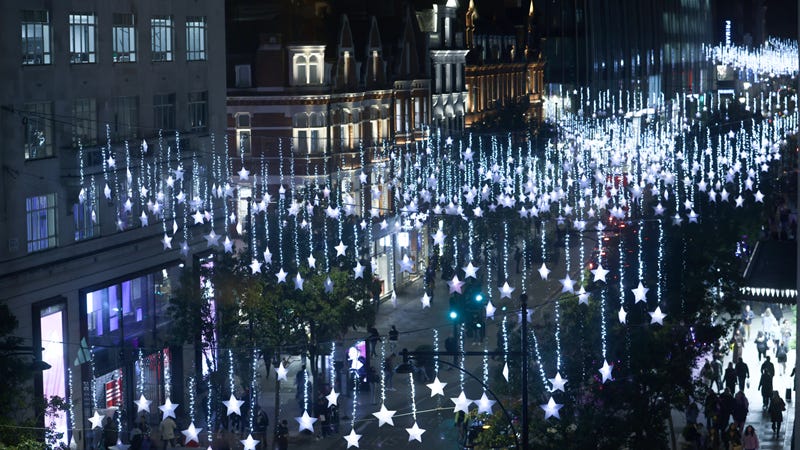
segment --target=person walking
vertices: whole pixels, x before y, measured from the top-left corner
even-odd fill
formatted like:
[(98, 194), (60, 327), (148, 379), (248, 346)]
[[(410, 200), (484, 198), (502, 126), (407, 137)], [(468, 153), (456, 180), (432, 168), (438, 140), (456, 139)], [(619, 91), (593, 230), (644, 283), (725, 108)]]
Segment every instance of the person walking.
[(716, 383), (717, 391), (721, 392), (724, 388), (723, 382), (724, 376), (722, 361), (717, 357), (713, 357), (711, 363), (712, 373), (712, 377), (710, 386), (713, 387)]
[(777, 437), (779, 434), (783, 419), (783, 413), (786, 409), (785, 403), (777, 391), (773, 391), (768, 411), (769, 413), (772, 424), (772, 429)]
[(759, 450), (759, 440), (756, 431), (752, 425), (748, 425), (745, 429), (742, 439), (743, 449), (746, 450)]
[(747, 381), (750, 375), (748, 366), (743, 360), (743, 358), (739, 358), (736, 364), (735, 369), (738, 382), (739, 386), (739, 390), (743, 392), (747, 386)]
[(736, 372), (734, 368), (733, 362), (729, 362), (728, 366), (725, 370), (724, 375), (724, 379), (725, 389), (730, 392), (735, 392), (735, 389), (737, 380), (737, 376)]
[(752, 322), (755, 316), (754, 312), (751, 309), (750, 305), (746, 305), (744, 310), (742, 314), (742, 323), (744, 327), (746, 340), (750, 341), (750, 333)]
[(781, 376), (784, 376), (786, 372), (786, 368), (788, 355), (788, 348), (787, 344), (785, 340), (781, 339), (778, 344), (776, 348), (776, 359), (778, 363), (781, 368)]
[(159, 429), (161, 435), (161, 439), (163, 443), (163, 449), (166, 450), (168, 446), (174, 448), (175, 446), (175, 430), (177, 426), (175, 421), (170, 416), (164, 418), (160, 424)]
[(723, 434), (722, 439), (726, 449), (731, 450), (737, 449), (741, 449), (741, 434), (740, 430), (735, 423), (731, 423), (727, 428)]
[(399, 335), (399, 333), (395, 325), (391, 325), (391, 328), (388, 334), (389, 338), (390, 347), (390, 351), (393, 353), (397, 352), (396, 351)]
[(764, 362), (761, 367), (761, 376), (758, 388), (762, 392), (763, 406), (764, 411), (769, 407), (770, 399), (772, 395), (773, 385), (773, 379), (775, 371), (774, 366), (770, 361), (770, 357), (766, 355)]
[(384, 360), (383, 365), (383, 373), (384, 371), (386, 389), (389, 390), (394, 391), (392, 380), (394, 372), (394, 360), (395, 354), (393, 353)]
[(749, 402), (745, 394), (741, 390), (737, 392), (734, 398), (733, 417), (734, 422), (737, 426), (739, 430), (743, 430), (747, 415), (749, 411)]
[(371, 356), (377, 356), (377, 349), (378, 345), (381, 341), (381, 337), (379, 331), (374, 327), (370, 327), (368, 331), (369, 331), (369, 335), (367, 339), (370, 345), (371, 349)]
[(767, 339), (763, 331), (758, 331), (757, 336), (755, 340), (756, 347), (758, 354), (758, 361), (761, 362), (762, 358), (766, 355), (767, 349), (768, 351)]

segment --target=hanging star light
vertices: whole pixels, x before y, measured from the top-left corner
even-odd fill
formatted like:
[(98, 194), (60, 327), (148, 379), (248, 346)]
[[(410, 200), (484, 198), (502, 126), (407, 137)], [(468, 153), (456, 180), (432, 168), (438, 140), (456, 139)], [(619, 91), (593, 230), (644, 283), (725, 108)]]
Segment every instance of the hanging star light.
[(475, 403), (478, 407), (478, 414), (482, 413), (491, 414), (492, 412), (492, 408), (496, 401), (490, 400), (487, 396), (485, 392), (484, 392), (479, 400), (475, 401)]
[(435, 245), (441, 246), (440, 247), (444, 246), (444, 240), (446, 237), (441, 228), (436, 231), (437, 232), (433, 235), (434, 245)]
[(158, 407), (162, 414), (162, 420), (168, 417), (173, 417), (171, 418), (176, 419), (175, 410), (180, 404), (173, 404), (168, 396), (164, 404)]
[(661, 310), (660, 307), (656, 306), (658, 307), (653, 312), (649, 312), (647, 313), (651, 316), (651, 320), (650, 324), (652, 324), (656, 323), (660, 325), (663, 325), (663, 321), (666, 316)]
[(545, 263), (542, 263), (541, 267), (538, 270), (539, 273), (542, 280), (547, 280), (549, 273), (551, 272), (547, 267)]
[(586, 292), (584, 287), (582, 286), (580, 290), (578, 292), (578, 300), (579, 304), (584, 304), (588, 306), (588, 302), (590, 297), (590, 294)]
[(551, 396), (548, 403), (539, 406), (544, 410), (545, 414), (545, 420), (551, 417), (555, 417), (556, 419), (560, 419), (559, 410), (564, 406), (561, 404), (557, 404)]
[(250, 265), (249, 266), (251, 269), (252, 274), (261, 273), (261, 269), (262, 265), (257, 259), (252, 259), (252, 261)]
[(209, 248), (214, 247), (219, 245), (219, 242), (220, 236), (216, 234), (214, 230), (212, 229), (209, 234), (204, 236), (207, 242), (207, 248)]
[(415, 421), (412, 428), (405, 428), (409, 435), (408, 441), (416, 440), (422, 443), (422, 434), (427, 430), (419, 428), (417, 422)]
[(193, 421), (186, 430), (182, 430), (181, 432), (185, 437), (187, 446), (191, 442), (197, 442), (199, 445), (199, 434), (203, 428), (196, 428)]
[(624, 309), (624, 307), (620, 306), (620, 309), (618, 313), (618, 318), (620, 323), (624, 324), (626, 323), (626, 319), (627, 313)]
[(329, 275), (324, 282), (324, 291), (329, 294), (333, 292), (334, 284)]
[(644, 287), (640, 280), (638, 287), (634, 289), (631, 289), (631, 291), (634, 295), (635, 299), (635, 303), (642, 302), (646, 302), (646, 295), (649, 290), (649, 289)]
[(394, 414), (395, 416), (396, 411), (386, 409), (385, 404), (382, 403), (380, 411), (372, 413), (379, 421), (379, 427), (385, 424), (390, 424), (388, 425), (394, 426), (393, 419)]
[(465, 413), (469, 413), (469, 407), (473, 402), (473, 400), (468, 399), (463, 390), (458, 397), (449, 399), (455, 404), (453, 412), (463, 411)]
[(347, 446), (346, 448), (354, 447), (359, 448), (359, 439), (360, 439), (362, 435), (356, 433), (354, 429), (351, 429), (351, 431), (349, 435), (343, 437), (347, 442)]
[(486, 314), (486, 318), (489, 318), (494, 319), (494, 315), (496, 311), (496, 307), (493, 305), (491, 301), (488, 301), (486, 307), (485, 306)]
[(597, 265), (599, 266), (595, 269), (590, 271), (594, 276), (593, 281), (596, 282), (601, 281), (606, 282), (606, 276), (609, 272), (608, 270), (604, 269), (602, 265)]
[(256, 450), (256, 446), (260, 443), (260, 440), (257, 440), (253, 439), (252, 435), (248, 433), (248, 437), (244, 440), (240, 440), (241, 444), (244, 446), (244, 450)]
[(308, 411), (304, 410), (303, 415), (299, 417), (295, 417), (295, 419), (299, 425), (299, 431), (307, 430), (313, 433), (314, 429), (313, 430), (314, 423), (318, 420), (308, 415)]
[(453, 293), (457, 293), (461, 294), (462, 292), (463, 282), (461, 282), (458, 278), (455, 274), (452, 280), (448, 282), (449, 289), (449, 293), (451, 294)]
[(558, 390), (559, 391), (565, 392), (565, 385), (569, 380), (562, 378), (559, 372), (557, 372), (554, 378), (548, 379), (552, 385), (550, 391), (553, 392)]
[(297, 290), (298, 290), (302, 291), (303, 289), (304, 280), (299, 272), (298, 272), (294, 280), (295, 288)]
[(602, 383), (604, 383), (610, 380), (614, 381), (613, 380), (612, 376), (613, 364), (609, 365), (607, 361), (604, 360), (603, 366), (598, 370), (601, 374), (602, 378)]
[(365, 267), (360, 264), (360, 261), (357, 261), (355, 266), (353, 270), (354, 270), (354, 279), (356, 279), (363, 278), (364, 268)]
[(221, 401), (227, 409), (227, 415), (235, 414), (241, 416), (241, 407), (245, 402), (236, 398), (234, 394), (231, 394), (230, 398), (226, 401)]
[(279, 271), (276, 274), (278, 284), (279, 283), (285, 283), (288, 273), (284, 271), (282, 267), (281, 267)]
[(511, 298), (511, 295), (515, 289), (510, 286), (507, 281), (506, 281), (502, 287), (500, 289), (501, 297), (499, 298)]
[(137, 413), (142, 412), (150, 412), (150, 406), (152, 402), (146, 399), (144, 395), (142, 394), (141, 394), (139, 399), (138, 400), (134, 402), (137, 406)]
[(567, 292), (574, 293), (574, 282), (570, 277), (568, 273), (563, 280), (561, 278), (560, 282), (562, 285), (562, 291), (560, 292), (564, 293)]
[(310, 268), (316, 268), (316, 260), (313, 255), (309, 255), (307, 259), (309, 269)]
[(280, 363), (278, 367), (273, 370), (275, 370), (277, 375), (277, 379), (280, 381), (281, 380), (286, 381), (287, 379), (288, 371), (286, 367), (285, 368), (283, 362), (280, 362)]
[(97, 410), (95, 410), (93, 416), (89, 418), (88, 419), (92, 426), (92, 429), (101, 428), (102, 428), (102, 426), (103, 416), (100, 416)]
[(431, 300), (430, 296), (428, 296), (427, 292), (424, 292), (421, 301), (423, 309), (428, 308), (431, 306)]
[(249, 179), (249, 176), (250, 172), (244, 167), (242, 167), (242, 168), (238, 173), (240, 180), (241, 181), (245, 181)]
[(333, 248), (335, 248), (337, 252), (337, 256), (345, 256), (345, 252), (348, 246), (344, 245), (343, 241), (340, 240), (339, 244), (338, 245)]
[(502, 374), (507, 382), (509, 381), (509, 368), (507, 362), (506, 362), (502, 371)]
[(465, 273), (465, 279), (468, 278), (477, 278), (477, 270), (480, 268), (473, 265), (470, 261), (467, 266), (462, 268)]
[(438, 395), (444, 396), (443, 390), (447, 383), (441, 382), (438, 378), (438, 376), (436, 376), (434, 381), (426, 386), (431, 390), (431, 397)]
[(335, 388), (332, 387), (330, 393), (325, 397), (328, 402), (328, 406), (337, 405), (338, 403), (338, 398), (340, 394), (336, 392), (335, 393)]

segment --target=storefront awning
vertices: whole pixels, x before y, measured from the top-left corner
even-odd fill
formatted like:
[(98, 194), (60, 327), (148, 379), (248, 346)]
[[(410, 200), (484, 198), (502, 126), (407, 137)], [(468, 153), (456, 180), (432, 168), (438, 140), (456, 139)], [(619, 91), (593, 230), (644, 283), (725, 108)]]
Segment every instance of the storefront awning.
[(772, 303), (796, 304), (797, 298), (797, 241), (781, 241), (767, 240), (758, 242), (755, 247), (744, 273), (744, 283), (740, 293), (751, 301), (760, 301)]

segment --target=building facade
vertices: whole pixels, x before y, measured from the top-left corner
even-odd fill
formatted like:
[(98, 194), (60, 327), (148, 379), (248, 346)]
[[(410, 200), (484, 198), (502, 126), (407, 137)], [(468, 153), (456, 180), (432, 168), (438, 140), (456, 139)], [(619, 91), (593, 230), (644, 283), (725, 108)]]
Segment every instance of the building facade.
[(50, 367), (34, 379), (37, 397), (64, 396), (73, 404), (69, 413), (53, 418), (66, 443), (73, 440), (79, 449), (96, 445), (88, 418), (95, 412), (119, 409), (132, 417), (137, 413), (128, 407), (139, 392), (158, 405), (168, 397), (181, 401), (182, 392), (171, 389), (169, 373), (180, 379), (182, 366), (194, 363), (192, 357), (167, 344), (163, 332), (169, 323), (168, 299), (176, 287), (177, 269), (207, 247), (201, 235), (214, 228), (207, 220), (196, 226), (186, 221), (188, 213), (205, 211), (212, 224), (215, 210), (206, 195), (211, 162), (223, 147), (212, 144), (216, 132), (221, 142), (225, 127), (224, 65), (211, 63), (224, 59), (224, 3), (220, 0), (176, 0), (71, 1), (11, 0), (0, 6), (0, 77), (5, 81), (0, 87), (0, 204), (0, 296), (20, 323), (15, 333)]

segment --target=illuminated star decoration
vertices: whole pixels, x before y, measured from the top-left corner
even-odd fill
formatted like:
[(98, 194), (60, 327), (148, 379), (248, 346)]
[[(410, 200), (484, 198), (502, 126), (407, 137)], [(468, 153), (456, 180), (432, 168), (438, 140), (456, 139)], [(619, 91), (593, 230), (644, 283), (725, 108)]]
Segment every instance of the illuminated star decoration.
[(660, 325), (663, 325), (663, 321), (666, 316), (661, 310), (659, 306), (653, 312), (649, 312), (647, 313), (651, 316), (651, 320), (650, 324), (652, 324), (656, 323)]
[(230, 399), (226, 401), (221, 402), (226, 406), (227, 410), (227, 415), (229, 416), (232, 414), (241, 415), (241, 407), (245, 402), (237, 399), (232, 393)]
[(351, 429), (351, 433), (348, 435), (343, 437), (347, 442), (347, 448), (354, 447), (359, 448), (359, 440), (361, 436), (362, 435), (356, 434), (355, 429)]
[(475, 402), (478, 407), (478, 414), (482, 413), (491, 414), (492, 412), (492, 408), (496, 401), (490, 400), (484, 391), (481, 398)]
[(204, 237), (207, 241), (207, 246), (208, 248), (212, 247), (220, 245), (219, 244), (219, 242), (220, 236), (216, 234), (214, 230), (212, 229), (209, 234), (204, 236)]
[(431, 390), (431, 397), (438, 395), (444, 396), (443, 388), (448, 384), (440, 381), (437, 375), (434, 381), (426, 386)]
[(462, 269), (465, 273), (465, 279), (468, 278), (477, 278), (477, 274), (476, 273), (479, 268), (479, 267), (474, 266), (470, 261), (467, 266)]
[(113, 446), (109, 447), (109, 450), (129, 450), (127, 449), (131, 446), (130, 445), (124, 444), (118, 439), (116, 444)]
[(570, 279), (572, 278), (567, 274), (564, 279), (561, 279), (560, 282), (562, 285), (562, 292), (567, 292), (574, 293), (574, 281)]
[(193, 441), (199, 443), (199, 439), (198, 435), (202, 430), (202, 428), (196, 428), (193, 421), (186, 430), (180, 431), (186, 438), (186, 445)]
[(505, 363), (504, 366), (502, 373), (504, 377), (507, 382), (509, 381), (509, 368), (507, 363)]
[(416, 441), (422, 442), (422, 434), (427, 430), (419, 428), (417, 422), (415, 421), (412, 427), (406, 429), (409, 435), (409, 442), (413, 440), (418, 440)]
[(278, 284), (279, 283), (285, 283), (288, 273), (284, 271), (282, 267), (281, 267), (279, 271), (276, 275)]
[(605, 383), (607, 381), (611, 380), (613, 381), (612, 375), (613, 365), (609, 365), (607, 361), (604, 360), (603, 366), (599, 369), (600, 374), (601, 372), (602, 379), (602, 383)]
[(313, 433), (313, 426), (317, 419), (309, 416), (307, 411), (304, 410), (302, 417), (296, 417), (295, 419), (299, 424), (299, 431), (307, 430)]
[(492, 301), (488, 301), (486, 307), (485, 306), (486, 312), (486, 318), (490, 318), (494, 319), (494, 315), (496, 311), (496, 307), (490, 302)]
[(278, 381), (279, 380), (287, 380), (288, 370), (284, 367), (283, 362), (281, 362), (278, 367), (274, 369), (276, 372)]
[(423, 310), (424, 308), (428, 308), (431, 306), (430, 301), (431, 300), (430, 296), (428, 296), (427, 292), (424, 292), (422, 297), (421, 299)]
[(385, 424), (390, 424), (388, 425), (394, 426), (393, 419), (394, 414), (395, 416), (396, 411), (386, 409), (385, 404), (381, 404), (381, 410), (372, 414), (379, 420), (379, 427)]
[(500, 289), (501, 295), (501, 299), (504, 298), (511, 298), (511, 295), (515, 289), (515, 288), (510, 287), (507, 281), (506, 281), (502, 287)]
[(166, 250), (172, 249), (172, 245), (171, 242), (173, 238), (168, 236), (165, 232), (162, 240), (161, 241), (163, 245), (163, 249)]
[(646, 300), (646, 295), (649, 290), (647, 287), (646, 289), (640, 281), (639, 284), (637, 288), (631, 290), (635, 297), (635, 303), (641, 302), (645, 302)]
[(261, 272), (261, 268), (262, 264), (257, 259), (253, 259), (250, 265), (251, 270), (252, 274), (259, 273)]
[(303, 290), (304, 279), (302, 278), (300, 273), (297, 273), (296, 277), (294, 281), (296, 290)]
[(363, 278), (364, 266), (360, 265), (360, 261), (357, 261), (355, 266), (353, 270), (354, 270), (354, 279), (356, 279)]
[(258, 440), (253, 439), (252, 435), (250, 434), (249, 433), (247, 439), (243, 440), (240, 440), (240, 441), (244, 447), (244, 450), (256, 450), (256, 446), (261, 442)]
[(329, 406), (338, 404), (338, 398), (340, 394), (336, 392), (334, 388), (332, 388), (330, 393), (325, 397), (328, 402)]
[(451, 398), (451, 401), (455, 404), (453, 412), (463, 411), (465, 413), (469, 413), (469, 407), (473, 402), (472, 400), (468, 399), (463, 391), (462, 391), (459, 396), (455, 398)]
[(150, 406), (152, 402), (146, 399), (143, 394), (142, 394), (138, 400), (134, 402), (137, 406), (137, 413), (144, 411), (149, 413), (150, 411)]
[(340, 239), (340, 243), (336, 246), (333, 248), (335, 248), (337, 252), (337, 256), (345, 256), (345, 252), (347, 248), (347, 247)]
[(590, 294), (585, 291), (584, 287), (580, 287), (582, 288), (578, 291), (578, 300), (579, 304), (583, 304), (588, 305), (588, 301), (590, 296)]
[(606, 282), (606, 276), (609, 272), (609, 271), (603, 268), (602, 265), (597, 265), (599, 266), (595, 269), (590, 272), (592, 272), (594, 276), (593, 281), (596, 282), (601, 281)]
[(449, 288), (449, 294), (456, 293), (462, 294), (462, 290), (463, 282), (460, 281), (456, 275), (455, 274), (452, 280), (448, 282)]
[(626, 319), (627, 313), (624, 309), (625, 308), (621, 306), (619, 312), (618, 311), (618, 316), (620, 323), (626, 323)]
[(550, 391), (553, 392), (558, 390), (564, 392), (565, 384), (569, 381), (561, 377), (560, 373), (557, 372), (554, 378), (548, 379), (551, 383), (552, 387), (551, 387)]
[(542, 265), (538, 270), (539, 273), (542, 280), (547, 280), (549, 273), (551, 272), (547, 267), (545, 263), (542, 263)]
[(249, 179), (249, 175), (250, 173), (247, 169), (243, 167), (238, 173), (241, 181), (245, 181)]
[(88, 419), (89, 421), (92, 425), (92, 429), (98, 428), (102, 428), (102, 423), (103, 417), (99, 415), (97, 410), (95, 410), (93, 416)]
[(559, 411), (563, 406), (562, 404), (557, 404), (551, 396), (548, 402), (549, 403), (540, 405), (540, 408), (544, 409), (545, 415), (545, 420), (551, 417), (555, 417), (555, 418), (560, 420)]
[(334, 283), (333, 282), (330, 277), (329, 275), (325, 280), (324, 285), (324, 291), (329, 294), (333, 292)]
[(162, 420), (168, 417), (173, 417), (171, 418), (176, 419), (175, 413), (175, 409), (180, 405), (178, 404), (173, 404), (168, 396), (168, 398), (165, 401), (164, 405), (159, 406), (163, 416)]

